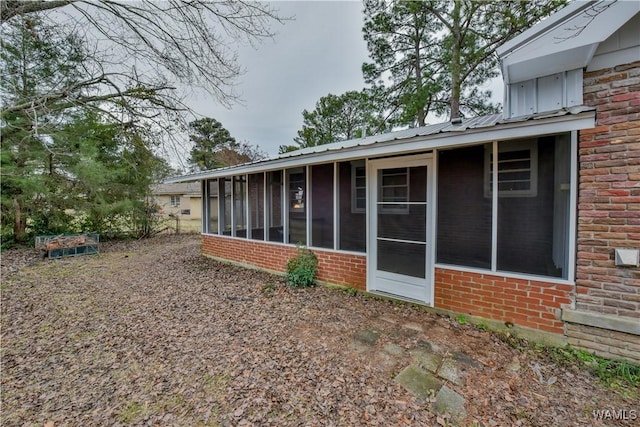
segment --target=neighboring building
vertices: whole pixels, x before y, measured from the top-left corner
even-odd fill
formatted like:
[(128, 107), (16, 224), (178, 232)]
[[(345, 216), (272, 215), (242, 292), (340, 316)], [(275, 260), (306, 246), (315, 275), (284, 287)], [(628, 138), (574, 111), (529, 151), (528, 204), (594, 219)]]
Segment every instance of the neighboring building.
[[(521, 332), (537, 333), (606, 355), (640, 361), (640, 76), (640, 2), (575, 2), (507, 43), (499, 50), (505, 87), (505, 113), (368, 137), (300, 150), (271, 159), (177, 178), (172, 181), (203, 181), (203, 254), (273, 271), (284, 271), (287, 259), (296, 254), (296, 244), (306, 245), (319, 256), (318, 280), (411, 300), (440, 309), (516, 325)], [(217, 193), (224, 194), (225, 203), (218, 203)]]
[(160, 209), (160, 213), (167, 216), (172, 215), (178, 215), (182, 218), (192, 220), (202, 219), (202, 207), (201, 184), (198, 182), (190, 182), (188, 183), (166, 183), (156, 185), (153, 190), (153, 199)]

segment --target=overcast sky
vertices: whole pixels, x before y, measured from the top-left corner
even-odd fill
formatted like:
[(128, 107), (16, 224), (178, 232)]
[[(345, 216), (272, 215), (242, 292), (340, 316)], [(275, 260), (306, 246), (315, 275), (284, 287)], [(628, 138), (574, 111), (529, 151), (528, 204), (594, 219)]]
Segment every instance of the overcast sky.
[(276, 24), (273, 28), (278, 33), (273, 40), (266, 40), (254, 48), (242, 45), (238, 50), (240, 64), (247, 72), (239, 78), (237, 89), (244, 102), (227, 109), (205, 96), (194, 97), (187, 103), (199, 114), (217, 119), (238, 141), (245, 141), (258, 146), (269, 155), (276, 155), (279, 145), (290, 145), (302, 125), (302, 113), (304, 109), (313, 110), (316, 102), (322, 97), (330, 93), (338, 95), (350, 90), (360, 90), (365, 86), (361, 70), (362, 63), (368, 60), (368, 54), (362, 34), (363, 20), (361, 1), (287, 1), (273, 3), (280, 11), (280, 15), (294, 17), (283, 25)]

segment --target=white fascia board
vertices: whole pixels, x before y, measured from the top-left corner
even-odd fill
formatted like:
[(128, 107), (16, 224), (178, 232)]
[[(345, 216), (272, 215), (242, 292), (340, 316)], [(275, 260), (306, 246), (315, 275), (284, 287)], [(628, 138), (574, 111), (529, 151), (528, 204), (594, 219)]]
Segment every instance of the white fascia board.
[[(553, 22), (542, 21), (539, 25), (545, 24), (538, 28), (535, 26), (505, 44), (498, 50), (504, 82), (508, 84), (567, 70), (586, 67), (598, 45), (609, 37), (629, 20), (640, 12), (640, 1), (618, 1), (602, 0), (587, 2), (576, 1), (561, 11), (560, 16), (553, 15)], [(550, 64), (558, 64), (551, 66), (557, 71), (549, 71)]]
[(564, 8), (549, 16), (523, 32), (504, 43), (496, 49), (497, 55), (501, 58), (505, 55), (514, 51), (540, 37), (560, 24), (571, 16), (581, 12), (585, 9), (593, 5), (597, 1), (581, 1), (577, 0), (572, 2)]
[(487, 128), (470, 129), (463, 132), (448, 132), (425, 136), (421, 136), (400, 140), (387, 141), (369, 145), (346, 148), (293, 157), (288, 157), (274, 160), (211, 171), (195, 175), (175, 178), (176, 181), (185, 180), (195, 181), (206, 179), (269, 171), (316, 164), (335, 162), (392, 155), (400, 155), (427, 151), (435, 149), (478, 144), (486, 142), (524, 138), (590, 128), (595, 125), (595, 111), (587, 111), (582, 113), (501, 124)]
[(545, 76), (551, 75), (566, 71), (584, 68), (590, 61), (598, 45), (596, 44), (582, 46), (569, 51), (559, 52), (540, 57), (536, 57), (529, 59), (513, 63), (508, 59), (502, 64), (508, 72), (506, 72), (504, 80), (512, 84), (529, 80), (543, 76), (540, 71), (543, 70)]

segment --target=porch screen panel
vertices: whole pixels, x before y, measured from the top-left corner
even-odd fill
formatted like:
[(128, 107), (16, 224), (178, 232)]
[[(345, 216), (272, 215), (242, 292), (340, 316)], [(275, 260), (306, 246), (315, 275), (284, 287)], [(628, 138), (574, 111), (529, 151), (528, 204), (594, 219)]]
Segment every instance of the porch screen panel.
[(427, 202), (427, 167), (422, 166), (409, 168), (383, 169), (378, 171), (377, 234), (377, 270), (415, 277), (424, 278), (426, 270), (426, 256), (427, 234), (426, 222)]
[(288, 183), (287, 206), (289, 218), (289, 234), (288, 243), (305, 245), (307, 244), (306, 233), (306, 212), (307, 208), (306, 203), (307, 199), (306, 188), (306, 168), (303, 167), (286, 170)]
[(224, 194), (224, 201), (220, 212), (222, 216), (223, 232), (224, 235), (231, 235), (232, 225), (232, 185), (231, 178), (219, 178), (220, 186), (220, 194)]
[(251, 229), (251, 239), (260, 240), (264, 240), (264, 216), (265, 212), (264, 205), (264, 175), (263, 173), (249, 175), (248, 185), (249, 213), (250, 216), (249, 221)]
[(333, 164), (325, 164), (311, 167), (311, 242), (310, 246), (325, 248), (333, 248), (333, 226), (334, 222), (333, 195), (333, 186), (334, 171)]
[(268, 240), (274, 242), (284, 242), (283, 225), (283, 214), (282, 210), (283, 194), (283, 172), (279, 170), (266, 173), (267, 178), (268, 204), (266, 213), (267, 215), (267, 222), (269, 226), (268, 231)]
[(235, 236), (240, 237), (247, 237), (246, 201), (246, 180), (245, 176), (237, 176), (233, 178), (234, 188), (233, 199), (234, 197)]
[(338, 181), (339, 197), (339, 230), (338, 235), (339, 237), (338, 248), (342, 250), (361, 252), (366, 252), (366, 208), (367, 204), (366, 175), (365, 160), (357, 160), (355, 161), (342, 162), (338, 164), (339, 183)]
[[(508, 190), (511, 185), (522, 186), (521, 182), (527, 178), (526, 174), (521, 175), (515, 184), (511, 184), (507, 181), (498, 195), (498, 213), (497, 270), (555, 277), (566, 277), (567, 265), (565, 240), (568, 235), (570, 180), (569, 138), (550, 136), (531, 141), (510, 141), (498, 143), (499, 158), (505, 158), (504, 154), (518, 153), (521, 159), (519, 170), (530, 170), (534, 171), (529, 178), (533, 182), (529, 185), (536, 190), (524, 195), (520, 193), (511, 194)], [(526, 151), (534, 153), (527, 157)], [(529, 159), (530, 166), (523, 159)], [(501, 174), (500, 164), (497, 174)], [(514, 172), (508, 172), (514, 177)]]
[(485, 145), (443, 151), (439, 152), (438, 164), (437, 249), (437, 262), (456, 265), (491, 269), (492, 235), (492, 199), (484, 195)]
[(206, 232), (213, 234), (218, 234), (218, 189), (218, 179), (214, 179), (208, 181), (209, 209), (209, 213), (207, 227)]

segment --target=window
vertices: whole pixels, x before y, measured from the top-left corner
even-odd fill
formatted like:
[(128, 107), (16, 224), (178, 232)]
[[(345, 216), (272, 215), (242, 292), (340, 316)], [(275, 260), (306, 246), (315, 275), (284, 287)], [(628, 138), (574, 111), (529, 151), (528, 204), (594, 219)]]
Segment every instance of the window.
[(265, 211), (264, 206), (264, 173), (260, 173), (249, 175), (248, 187), (249, 209), (249, 219), (251, 231), (251, 238), (257, 240), (264, 240), (264, 215)]
[(268, 209), (266, 213), (268, 215), (267, 222), (269, 226), (268, 233), (268, 240), (274, 242), (284, 242), (283, 221), (283, 175), (282, 170), (267, 172), (267, 181), (268, 185), (267, 189), (268, 193)]
[(170, 197), (170, 206), (173, 207), (179, 207), (180, 205), (180, 196), (173, 195), (171, 196)]
[[(490, 269), (496, 271), (530, 274), (548, 277), (569, 278), (571, 215), (570, 190), (572, 181), (571, 170), (571, 143), (569, 134), (526, 140), (505, 141), (478, 146), (439, 151), (438, 171), (437, 258), (438, 263)], [(488, 158), (496, 146), (498, 150), (498, 168), (494, 170)], [(490, 190), (497, 175), (498, 195)]]
[(442, 151), (438, 152), (437, 231), (437, 262), (441, 263), (491, 269), (492, 200), (483, 196), (484, 153), (486, 149), (480, 145)]
[(315, 165), (310, 167), (311, 218), (311, 246), (332, 249), (334, 244), (334, 174), (334, 166), (332, 162), (327, 164)]
[(208, 180), (208, 195), (209, 199), (208, 214), (208, 225), (206, 229), (208, 233), (217, 234), (218, 232), (218, 190), (218, 179)]
[(344, 250), (362, 252), (366, 252), (366, 207), (367, 203), (365, 187), (364, 200), (361, 202), (364, 209), (359, 209), (356, 203), (356, 198), (354, 194), (354, 172), (357, 177), (357, 171), (353, 170), (361, 167), (361, 172), (366, 174), (366, 169), (364, 160), (353, 162), (342, 162), (337, 164), (338, 168), (338, 207), (339, 215), (338, 248)]
[(234, 216), (234, 223), (235, 231), (234, 235), (238, 237), (247, 237), (246, 205), (246, 200), (245, 196), (246, 190), (246, 180), (245, 176), (235, 176), (233, 179), (234, 187), (233, 194), (234, 204), (234, 208), (233, 212)]
[(393, 169), (385, 169), (379, 170), (379, 189), (378, 200), (380, 213), (407, 214), (409, 211), (409, 205), (406, 203), (409, 199), (409, 179), (408, 168), (395, 168)]
[(287, 243), (307, 245), (307, 241), (306, 237), (307, 233), (306, 226), (306, 167), (287, 169), (288, 196), (287, 201), (289, 213), (289, 237)]
[(360, 160), (351, 162), (351, 207), (352, 213), (366, 213), (366, 169), (364, 160)]
[[(498, 195), (500, 198), (505, 197), (536, 197), (537, 191), (538, 152), (536, 140), (524, 140), (520, 141), (510, 141), (498, 144)], [(493, 154), (492, 145), (488, 144), (485, 155), (485, 197), (492, 197), (493, 187)]]

